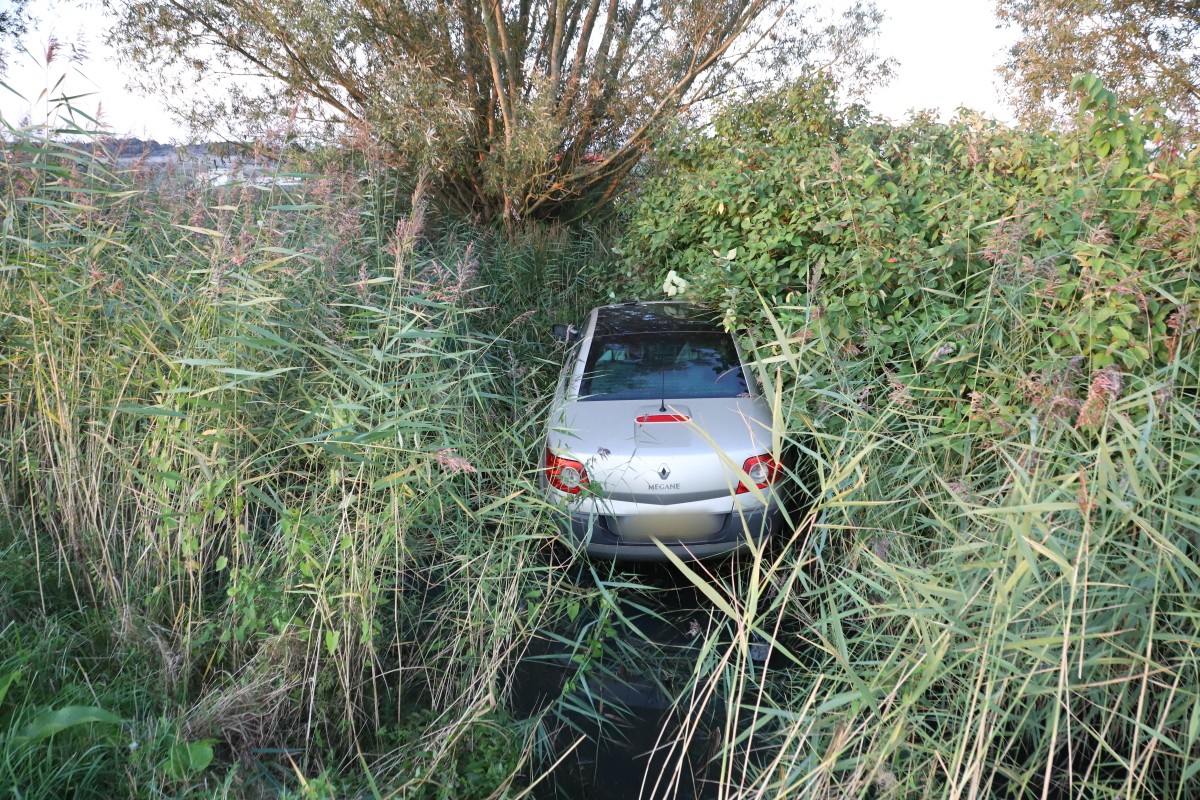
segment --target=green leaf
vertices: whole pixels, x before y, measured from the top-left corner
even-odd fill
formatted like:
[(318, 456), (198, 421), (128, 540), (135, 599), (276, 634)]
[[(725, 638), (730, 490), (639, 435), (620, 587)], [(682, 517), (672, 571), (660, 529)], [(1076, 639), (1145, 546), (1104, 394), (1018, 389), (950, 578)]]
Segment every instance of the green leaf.
[(7, 674), (0, 678), (0, 703), (2, 703), (11, 685), (18, 681), (21, 675), (21, 670), (16, 670)]
[(238, 368), (219, 368), (214, 370), (215, 372), (236, 377), (242, 377), (256, 379), (263, 379), (277, 376), (281, 374), (299, 369), (299, 367), (294, 366), (290, 367), (282, 367), (265, 371), (257, 371)]
[(124, 721), (120, 717), (97, 707), (67, 706), (57, 710), (48, 709), (39, 714), (33, 721), (24, 727), (18, 735), (19, 739), (29, 742), (36, 742), (50, 737), (64, 730), (87, 724), (95, 723), (116, 725)]
[(190, 777), (206, 769), (212, 762), (214, 755), (212, 744), (216, 740), (207, 739), (194, 742), (180, 742), (174, 745), (161, 768), (173, 779), (180, 780)]
[(150, 406), (119, 405), (114, 408), (110, 407), (104, 410), (114, 410), (122, 413), (149, 416), (161, 416), (181, 418), (186, 418), (187, 414), (181, 411)]

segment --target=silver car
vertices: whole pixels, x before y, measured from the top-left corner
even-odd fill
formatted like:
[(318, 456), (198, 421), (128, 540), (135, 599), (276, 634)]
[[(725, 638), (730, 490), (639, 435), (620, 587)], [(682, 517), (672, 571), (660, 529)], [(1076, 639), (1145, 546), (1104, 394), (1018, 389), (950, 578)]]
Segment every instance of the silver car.
[(778, 452), (772, 448), (772, 416), (733, 340), (710, 310), (679, 302), (632, 302), (593, 309), (582, 331), (571, 329), (569, 338), (577, 342), (566, 364), (549, 413), (540, 481), (548, 498), (564, 510), (563, 529), (589, 556), (632, 561), (667, 560), (657, 541), (684, 561), (732, 552), (772, 534), (781, 525), (777, 483), (781, 470)]

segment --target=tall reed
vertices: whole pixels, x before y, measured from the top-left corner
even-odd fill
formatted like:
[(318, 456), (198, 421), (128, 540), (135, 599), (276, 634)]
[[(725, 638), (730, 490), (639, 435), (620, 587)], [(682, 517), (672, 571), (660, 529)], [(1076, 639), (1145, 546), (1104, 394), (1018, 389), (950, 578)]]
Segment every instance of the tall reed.
[[(215, 742), (226, 765), (286, 751), (300, 776), (352, 774), (412, 794), (485, 795), (512, 781), (526, 751), (520, 740), (490, 754), (506, 767), (469, 782), (463, 764), (507, 722), (504, 672), (523, 636), (550, 607), (524, 604), (528, 592), (548, 593), (561, 578), (536, 555), (553, 529), (533, 484), (541, 391), (554, 372), (537, 354), (535, 327), (552, 319), (504, 312), (518, 305), (525, 255), (465, 228), (440, 233), (425, 224), (419, 194), (405, 211), (387, 207), (395, 192), (360, 192), (354, 173), (306, 174), (297, 185), (208, 186), (186, 171), (149, 172), (136, 160), (118, 159), (97, 135), (79, 129), (55, 136), (9, 128), (0, 192), (5, 231), (0, 289), (0, 456), (5, 466), (0, 488), (8, 535), (28, 544), (32, 573), (66, 581), (74, 607), (99, 609), (116, 640), (155, 662), (158, 715), (181, 742)], [(180, 776), (153, 763), (142, 778), (168, 792)], [(44, 592), (39, 602), (50, 617), (63, 605)], [(210, 770), (198, 779), (215, 791), (221, 780)]]
[[(1200, 707), (1199, 641), (1193, 599), (1200, 583), (1197, 549), (1200, 533), (1200, 418), (1197, 414), (1198, 354), (1194, 334), (1167, 369), (1126, 383), (1098, 401), (1088, 424), (1077, 425), (1079, 402), (1066, 414), (1026, 413), (1023, 428), (997, 433), (982, 415), (975, 430), (946, 434), (865, 360), (831, 369), (811, 357), (809, 340), (780, 325), (771, 308), (763, 306), (764, 327), (776, 333), (758, 344), (759, 366), (769, 394), (776, 391), (781, 422), (816, 495), (786, 548), (756, 553), (750, 569), (730, 574), (690, 569), (688, 575), (712, 599), (728, 645), (698, 662), (691, 689), (678, 694), (684, 709), (724, 703), (726, 715), (719, 760), (722, 797), (1190, 797), (1200, 768), (1196, 709)], [(987, 368), (1021, 375), (1028, 352), (1010, 348), (1008, 361)], [(755, 641), (769, 642), (773, 655), (765, 667), (747, 657)]]

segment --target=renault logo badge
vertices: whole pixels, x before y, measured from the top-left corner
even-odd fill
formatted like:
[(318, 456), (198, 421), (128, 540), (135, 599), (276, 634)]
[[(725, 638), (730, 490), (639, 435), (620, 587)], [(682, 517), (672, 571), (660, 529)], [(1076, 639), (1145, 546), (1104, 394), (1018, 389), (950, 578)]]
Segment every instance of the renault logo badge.
[(664, 462), (660, 467), (657, 474), (659, 475), (661, 479), (666, 480), (670, 474), (670, 470), (668, 466)]

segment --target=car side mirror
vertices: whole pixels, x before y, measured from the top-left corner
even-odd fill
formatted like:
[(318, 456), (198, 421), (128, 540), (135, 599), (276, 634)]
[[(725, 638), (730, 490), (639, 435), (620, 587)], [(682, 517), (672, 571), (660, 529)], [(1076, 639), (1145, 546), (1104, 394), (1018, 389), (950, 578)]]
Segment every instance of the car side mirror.
[(579, 332), (573, 324), (554, 324), (552, 328), (552, 335), (557, 340), (568, 342), (577, 341), (580, 337)]

